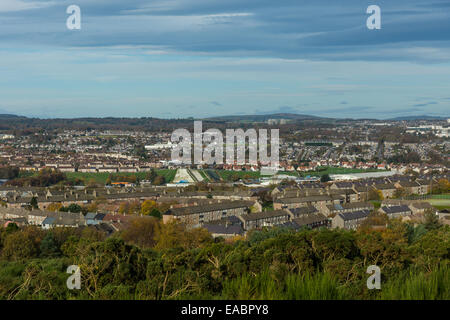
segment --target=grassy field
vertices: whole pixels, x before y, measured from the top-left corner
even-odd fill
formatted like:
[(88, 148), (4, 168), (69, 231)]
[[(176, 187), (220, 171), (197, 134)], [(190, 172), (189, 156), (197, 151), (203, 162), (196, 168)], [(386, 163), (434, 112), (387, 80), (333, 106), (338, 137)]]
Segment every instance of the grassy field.
[[(200, 174), (204, 177), (206, 181), (214, 181), (207, 172), (212, 172), (216, 174), (224, 181), (232, 181), (232, 177), (236, 176), (240, 179), (247, 178), (256, 179), (262, 177), (260, 171), (243, 171), (221, 170), (199, 170)], [(321, 176), (325, 174), (344, 174), (366, 172), (381, 171), (375, 169), (371, 170), (339, 168), (329, 167), (324, 167), (320, 170), (302, 173), (300, 174), (295, 171), (281, 171), (277, 174), (295, 176)], [(67, 172), (66, 175), (69, 180), (80, 179), (86, 182), (93, 179), (96, 183), (104, 184), (111, 173), (93, 173), (71, 172)], [(176, 174), (176, 170), (172, 169), (157, 169), (156, 173), (165, 177), (166, 182), (172, 182)], [(132, 176), (133, 175), (142, 180), (146, 178), (147, 172), (137, 172), (135, 173), (115, 173), (111, 175)], [(21, 172), (21, 177), (24, 177), (37, 174), (37, 172)]]
[(431, 199), (437, 199), (450, 200), (450, 194), (433, 194), (435, 195), (431, 195)]
[(240, 178), (250, 177), (251, 178), (260, 178), (260, 176), (261, 176), (259, 171), (241, 171), (223, 170), (215, 170), (217, 174), (222, 178), (220, 179), (227, 181), (231, 181), (233, 176), (236, 176)]
[(439, 210), (450, 209), (450, 199), (429, 199), (424, 201), (431, 203), (430, 204)]
[(325, 174), (349, 174), (356, 173), (375, 172), (385, 171), (387, 170), (369, 169), (353, 169), (347, 168), (327, 167), (322, 167), (318, 169), (319, 170), (304, 172), (300, 174), (303, 176), (321, 176)]
[(198, 171), (203, 178), (205, 182), (209, 182), (210, 180), (207, 174), (202, 170), (198, 170)]
[[(97, 183), (104, 184), (110, 175), (131, 176), (135, 176), (140, 179), (145, 179), (147, 174), (146, 172), (126, 173), (116, 173), (112, 174), (108, 173), (93, 173), (71, 172), (67, 172), (66, 175), (69, 179), (80, 179), (87, 182), (93, 178)], [(156, 171), (157, 175), (165, 176), (166, 182), (172, 182), (176, 174), (176, 170), (170, 169), (157, 169)]]
[[(259, 178), (264, 177), (264, 175), (261, 175), (260, 171), (240, 171), (220, 170), (215, 170), (220, 177), (224, 180), (227, 181), (232, 181), (231, 177), (235, 175), (239, 177), (240, 178), (245, 178), (247, 177), (256, 179)], [(295, 176), (297, 177), (300, 175), (296, 172), (284, 171), (279, 171), (278, 174), (283, 175)]]

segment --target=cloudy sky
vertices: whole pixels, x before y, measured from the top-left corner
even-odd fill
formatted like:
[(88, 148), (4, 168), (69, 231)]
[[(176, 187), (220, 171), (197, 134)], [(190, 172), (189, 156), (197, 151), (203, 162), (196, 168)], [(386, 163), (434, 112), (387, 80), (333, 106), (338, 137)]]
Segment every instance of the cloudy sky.
[[(39, 117), (129, 116), (149, 116), (167, 118), (288, 112), (333, 117), (376, 118), (390, 118), (402, 115), (450, 116), (450, 0), (442, 0), (201, 0), (0, 0), (0, 112)], [(373, 4), (381, 6), (382, 30), (367, 30), (367, 7)], [(68, 5), (78, 5), (81, 9), (81, 30), (67, 30)]]

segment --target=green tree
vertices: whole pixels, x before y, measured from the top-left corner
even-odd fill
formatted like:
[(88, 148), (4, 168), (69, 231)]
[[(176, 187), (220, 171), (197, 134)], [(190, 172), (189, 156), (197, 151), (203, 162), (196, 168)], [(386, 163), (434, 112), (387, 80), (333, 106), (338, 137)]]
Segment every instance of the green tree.
[(2, 252), (3, 257), (9, 260), (16, 260), (27, 259), (32, 258), (37, 256), (38, 251), (33, 241), (28, 234), (22, 231), (18, 231), (7, 235), (4, 241)]
[(38, 202), (36, 197), (32, 197), (30, 201), (30, 204), (31, 208), (36, 209), (38, 209)]
[(424, 225), (427, 230), (433, 230), (438, 229), (441, 225), (438, 215), (437, 215), (432, 211), (428, 209), (425, 213), (424, 217), (425, 219)]
[(52, 232), (48, 232), (45, 236), (41, 242), (40, 247), (40, 253), (42, 257), (54, 257), (58, 256), (60, 252), (59, 247)]
[(16, 223), (9, 223), (6, 228), (6, 230), (5, 230), (7, 234), (9, 234), (15, 232), (19, 230), (19, 228)]
[(160, 219), (162, 218), (162, 214), (161, 213), (158, 209), (154, 208), (153, 208), (150, 213), (149, 215), (154, 217)]

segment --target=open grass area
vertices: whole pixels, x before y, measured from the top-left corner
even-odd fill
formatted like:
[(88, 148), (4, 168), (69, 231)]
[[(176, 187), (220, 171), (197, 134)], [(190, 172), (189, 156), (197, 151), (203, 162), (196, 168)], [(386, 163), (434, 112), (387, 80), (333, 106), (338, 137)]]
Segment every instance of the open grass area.
[(321, 176), (325, 174), (348, 174), (357, 173), (376, 172), (385, 171), (387, 170), (369, 169), (358, 169), (348, 168), (328, 167), (319, 167), (318, 169), (314, 171), (310, 171), (301, 173), (302, 176)]
[(216, 170), (216, 172), (220, 177), (222, 180), (227, 181), (232, 181), (234, 176), (239, 177), (239, 179), (246, 178), (260, 178), (260, 176), (261, 176), (259, 171), (242, 171), (222, 170)]
[(428, 202), (437, 209), (439, 210), (450, 209), (450, 199), (430, 199), (424, 201)]
[(450, 200), (450, 194), (433, 194), (435, 195), (431, 195), (431, 199), (443, 199)]
[[(89, 180), (94, 179), (96, 183), (104, 184), (110, 175), (123, 176), (135, 176), (140, 179), (145, 179), (147, 174), (146, 172), (126, 173), (94, 173), (72, 172), (67, 172), (66, 175), (69, 179), (80, 179), (86, 182), (91, 181)], [(176, 174), (176, 170), (170, 169), (159, 169), (155, 170), (157, 174), (165, 177), (166, 182), (172, 182)]]
[[(233, 181), (232, 177), (236, 175), (239, 179), (248, 178), (253, 179), (257, 179), (265, 176), (261, 175), (260, 171), (243, 171), (221, 170), (215, 170), (220, 177), (225, 181)], [(278, 174), (298, 177), (300, 175), (296, 172), (286, 171), (279, 171)]]
[(198, 171), (204, 180), (206, 182), (210, 182), (210, 180), (207, 174), (202, 170), (198, 170)]
[[(206, 181), (218, 181), (219, 179), (230, 182), (231, 181), (248, 178), (251, 179), (257, 179), (262, 177), (260, 171), (243, 171), (221, 170), (215, 170), (210, 169), (206, 170), (198, 170), (199, 172)], [(101, 173), (67, 172), (65, 173), (69, 180), (81, 179), (86, 183), (92, 180), (100, 184), (104, 184), (110, 175), (131, 176), (135, 176), (143, 181), (147, 177), (147, 172), (125, 173)], [(324, 167), (321, 169), (316, 171), (306, 172), (301, 174), (295, 171), (279, 171), (278, 174), (282, 175), (297, 176), (321, 176), (325, 174), (341, 174), (366, 172), (381, 171), (379, 170), (374, 170), (352, 169), (328, 167)], [(156, 169), (157, 174), (165, 177), (166, 182), (170, 183), (174, 180), (177, 170), (173, 169)], [(20, 172), (20, 177), (24, 177), (37, 175), (39, 172), (27, 171)], [(450, 195), (447, 195), (449, 200), (450, 199)], [(442, 194), (437, 196), (442, 197)]]

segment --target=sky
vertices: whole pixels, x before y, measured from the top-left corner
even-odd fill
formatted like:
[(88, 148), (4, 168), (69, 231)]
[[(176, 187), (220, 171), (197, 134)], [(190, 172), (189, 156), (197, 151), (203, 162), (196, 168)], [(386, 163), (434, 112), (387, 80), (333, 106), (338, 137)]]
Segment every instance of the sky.
[[(385, 119), (408, 115), (450, 116), (450, 0), (444, 0), (226, 0), (0, 0), (0, 112), (42, 118), (101, 117), (147, 117), (174, 118), (253, 114), (292, 113), (341, 118), (372, 118)], [(381, 9), (381, 30), (369, 30), (366, 25), (368, 5), (378, 5)], [(66, 26), (68, 5), (78, 5), (81, 10), (81, 30), (69, 30)]]

